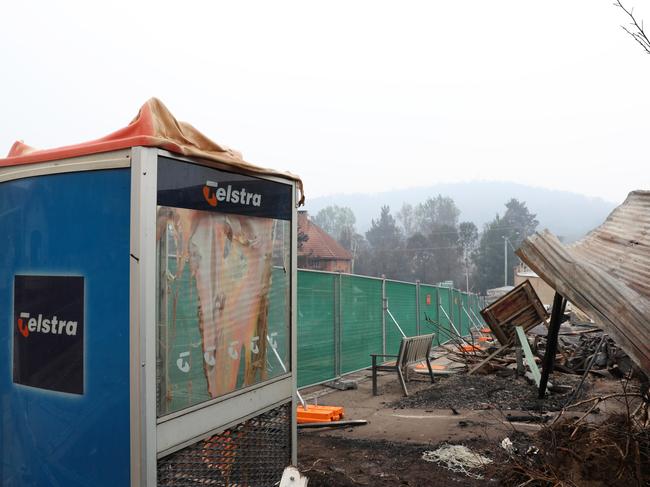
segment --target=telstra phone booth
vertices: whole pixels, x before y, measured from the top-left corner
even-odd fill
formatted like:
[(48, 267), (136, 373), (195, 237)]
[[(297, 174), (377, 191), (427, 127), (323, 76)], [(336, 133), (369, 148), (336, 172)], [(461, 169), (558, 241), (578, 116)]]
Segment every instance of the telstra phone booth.
[(95, 142), (37, 152), (18, 142), (0, 165), (0, 485), (6, 486), (271, 486), (280, 480), (284, 467), (296, 462), (295, 398), (296, 209), (301, 182), (297, 177), (247, 164), (236, 152), (218, 146), (190, 126), (176, 121), (160, 102), (152, 98), (128, 127)]

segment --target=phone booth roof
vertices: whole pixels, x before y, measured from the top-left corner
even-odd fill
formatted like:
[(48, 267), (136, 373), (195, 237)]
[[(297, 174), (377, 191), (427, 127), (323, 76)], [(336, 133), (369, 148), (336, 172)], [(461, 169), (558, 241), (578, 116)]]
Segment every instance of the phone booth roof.
[(5, 159), (0, 158), (0, 168), (57, 160), (129, 148), (137, 146), (156, 147), (181, 155), (216, 161), (232, 169), (254, 175), (279, 177), (294, 180), (300, 193), (299, 206), (304, 203), (303, 181), (296, 175), (290, 173), (257, 166), (244, 160), (241, 153), (214, 142), (188, 123), (178, 121), (161, 101), (156, 98), (150, 98), (140, 109), (137, 115), (127, 126), (101, 138), (78, 144), (43, 150), (33, 148), (20, 141), (14, 143)]

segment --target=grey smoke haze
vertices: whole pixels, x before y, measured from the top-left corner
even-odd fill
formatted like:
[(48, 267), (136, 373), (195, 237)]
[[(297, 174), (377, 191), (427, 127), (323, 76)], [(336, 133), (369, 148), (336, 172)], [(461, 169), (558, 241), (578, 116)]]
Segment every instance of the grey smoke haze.
[(567, 241), (572, 241), (579, 238), (602, 222), (616, 205), (620, 204), (565, 191), (556, 191), (507, 182), (470, 182), (466, 183), (447, 183), (419, 188), (371, 194), (341, 194), (315, 198), (307, 200), (306, 209), (314, 216), (319, 210), (329, 205), (348, 206), (353, 210), (357, 219), (357, 230), (363, 233), (369, 228), (372, 218), (378, 218), (381, 205), (389, 205), (394, 216), (404, 203), (416, 204), (423, 201), (428, 197), (440, 194), (452, 197), (461, 211), (460, 221), (468, 220), (474, 222), (480, 230), (485, 223), (493, 219), (497, 213), (503, 215), (506, 201), (512, 197), (526, 202), (531, 212), (536, 213), (540, 224), (539, 229), (547, 228)]

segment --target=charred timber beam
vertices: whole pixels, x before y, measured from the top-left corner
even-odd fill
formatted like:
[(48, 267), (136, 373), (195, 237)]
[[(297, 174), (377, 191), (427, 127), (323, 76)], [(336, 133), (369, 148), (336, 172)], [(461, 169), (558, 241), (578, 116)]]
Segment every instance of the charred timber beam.
[(547, 344), (544, 359), (542, 372), (539, 387), (538, 397), (542, 399), (544, 398), (549, 377), (554, 365), (557, 348), (561, 319), (566, 307), (566, 300), (563, 296), (556, 292), (554, 298), (549, 328), (547, 338)]

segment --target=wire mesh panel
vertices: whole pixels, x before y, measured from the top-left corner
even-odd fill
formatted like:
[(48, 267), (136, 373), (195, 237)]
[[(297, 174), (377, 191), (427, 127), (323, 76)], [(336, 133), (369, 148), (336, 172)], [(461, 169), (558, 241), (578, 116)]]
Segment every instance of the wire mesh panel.
[(370, 353), (381, 353), (382, 349), (382, 280), (372, 279), (349, 275), (341, 275), (341, 372), (344, 373), (370, 366)]
[(291, 409), (288, 403), (251, 419), (223, 432), (181, 450), (159, 460), (157, 465), (158, 487), (194, 487), (208, 485), (218, 487), (268, 487), (278, 484), (285, 467), (291, 463)]
[(339, 277), (334, 274), (298, 271), (298, 383), (300, 387), (320, 382), (334, 378), (336, 374), (335, 322), (337, 313), (335, 298), (335, 280)]
[[(386, 295), (388, 303), (388, 308), (396, 320), (400, 327), (407, 336), (413, 336), (417, 334), (417, 317), (416, 294), (416, 286), (413, 284), (391, 281), (386, 281)], [(386, 352), (395, 354), (398, 352), (402, 336), (397, 326), (387, 313), (386, 319), (386, 335), (387, 339)]]

